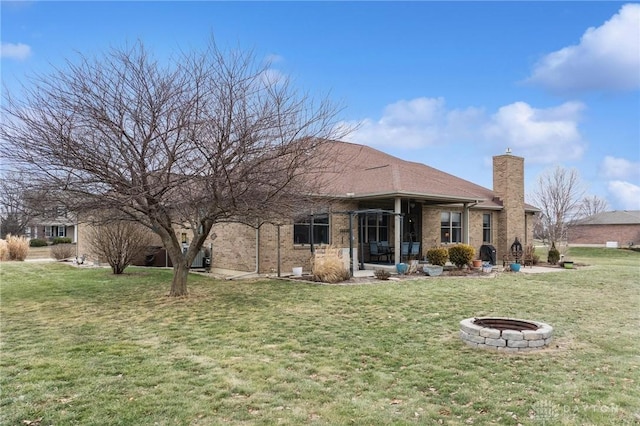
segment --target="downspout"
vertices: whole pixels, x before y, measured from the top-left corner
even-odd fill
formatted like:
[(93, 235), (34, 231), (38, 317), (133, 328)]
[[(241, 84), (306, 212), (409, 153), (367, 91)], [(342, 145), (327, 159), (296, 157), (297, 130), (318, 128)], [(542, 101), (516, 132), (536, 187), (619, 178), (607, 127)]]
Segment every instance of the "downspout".
[(79, 221), (77, 215), (76, 218), (74, 229), (74, 240), (76, 248), (76, 263), (80, 256), (79, 253), (79, 242), (78, 238), (79, 232), (78, 233)]
[(358, 214), (359, 220), (359, 246), (360, 254), (359, 252), (360, 260), (360, 264), (359, 268), (360, 270), (364, 270), (365, 269), (364, 262), (364, 248), (363, 250), (364, 244), (364, 218), (361, 213)]
[(470, 208), (478, 204), (480, 202), (478, 201), (474, 201), (476, 202), (470, 204), (468, 203), (464, 203), (463, 206), (463, 228), (464, 232), (463, 235), (463, 239), (462, 243), (469, 244), (470, 239), (469, 220), (469, 212)]
[(314, 237), (314, 215), (311, 215), (310, 220), (310, 245), (311, 255), (313, 256), (315, 253), (315, 249), (314, 244), (315, 246)]
[(281, 250), (280, 246), (281, 230), (280, 228), (281, 226), (279, 223), (277, 226), (277, 276), (281, 278)]
[(354, 277), (354, 260), (353, 255), (354, 250), (353, 243), (354, 239), (353, 230), (353, 213), (349, 211), (349, 253), (350, 277)]
[(255, 254), (256, 264), (255, 269), (254, 271), (241, 274), (228, 278), (228, 280), (232, 280), (240, 278), (251, 275), (254, 275), (258, 274), (259, 270), (259, 242), (260, 244), (259, 231), (260, 227), (256, 227), (256, 247)]
[(394, 255), (395, 263), (401, 263), (402, 261), (401, 255), (402, 251), (402, 235), (403, 231), (402, 227), (401, 202), (401, 197), (396, 197), (394, 201), (394, 214), (395, 212), (394, 221), (394, 244), (395, 246), (394, 251)]

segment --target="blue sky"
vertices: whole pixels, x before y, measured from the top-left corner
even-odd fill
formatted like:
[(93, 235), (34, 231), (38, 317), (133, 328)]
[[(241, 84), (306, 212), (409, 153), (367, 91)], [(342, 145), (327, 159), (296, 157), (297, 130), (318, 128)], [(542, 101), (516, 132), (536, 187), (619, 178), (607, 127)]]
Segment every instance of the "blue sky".
[(3, 2), (1, 7), (2, 83), (12, 92), (33, 72), (45, 72), (80, 53), (88, 54), (140, 40), (161, 59), (176, 51), (202, 47), (212, 33), (220, 46), (253, 49), (256, 55), (271, 60), (273, 69), (294, 79), (298, 87), (320, 96), (328, 95), (343, 107), (342, 120), (360, 126), (346, 140), (369, 145), (404, 159), (421, 162), (490, 188), (492, 184), (491, 157), (511, 148), (513, 153), (525, 158), (527, 192), (535, 190), (537, 175), (558, 165), (578, 170), (588, 193), (606, 199), (611, 209), (640, 209), (640, 3), (617, 2)]

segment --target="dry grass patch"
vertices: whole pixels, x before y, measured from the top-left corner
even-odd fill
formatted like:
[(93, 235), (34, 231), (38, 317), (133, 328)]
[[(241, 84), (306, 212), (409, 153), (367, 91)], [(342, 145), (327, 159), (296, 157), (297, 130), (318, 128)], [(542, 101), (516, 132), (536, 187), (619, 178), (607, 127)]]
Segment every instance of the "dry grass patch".
[(314, 280), (327, 283), (337, 283), (351, 279), (349, 271), (345, 269), (343, 260), (340, 253), (341, 249), (330, 246), (326, 248), (318, 248), (314, 255), (312, 269), (312, 273)]
[(0, 259), (8, 260), (13, 261), (24, 261), (27, 257), (29, 250), (29, 243), (27, 239), (23, 236), (19, 236), (7, 235), (5, 239), (5, 244), (0, 245)]
[(3, 261), (8, 260), (9, 256), (9, 251), (7, 241), (0, 239), (0, 261)]

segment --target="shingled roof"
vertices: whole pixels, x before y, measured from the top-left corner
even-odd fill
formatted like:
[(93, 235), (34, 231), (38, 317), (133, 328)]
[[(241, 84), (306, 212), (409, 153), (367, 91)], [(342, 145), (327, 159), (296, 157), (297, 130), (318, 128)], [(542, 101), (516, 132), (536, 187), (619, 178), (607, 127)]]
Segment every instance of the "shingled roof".
[(575, 222), (574, 225), (619, 225), (640, 224), (640, 211), (636, 210), (624, 211), (616, 211), (602, 212), (582, 219)]
[[(409, 197), (437, 202), (479, 203), (479, 207), (500, 209), (502, 204), (493, 191), (468, 181), (421, 163), (403, 160), (367, 146), (346, 142), (331, 142), (326, 148), (331, 150), (331, 157), (340, 159), (340, 171), (322, 187), (322, 195), (340, 198), (353, 198), (357, 199), (376, 198), (387, 196), (396, 196)], [(535, 207), (526, 204), (525, 209), (535, 211)]]

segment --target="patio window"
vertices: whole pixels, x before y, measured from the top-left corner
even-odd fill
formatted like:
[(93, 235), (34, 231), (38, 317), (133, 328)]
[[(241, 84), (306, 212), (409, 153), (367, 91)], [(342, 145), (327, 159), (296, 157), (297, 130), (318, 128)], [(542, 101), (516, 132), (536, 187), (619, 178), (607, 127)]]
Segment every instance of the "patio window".
[[(329, 244), (329, 215), (313, 215), (313, 240), (314, 244)], [(306, 217), (301, 217), (295, 220), (294, 225), (294, 244), (311, 244), (311, 217), (305, 216)]]
[(388, 215), (378, 214), (371, 214), (367, 215), (367, 219), (364, 223), (365, 228), (363, 234), (365, 237), (365, 242), (374, 241), (388, 241)]
[(483, 216), (483, 242), (486, 243), (491, 243), (492, 241), (492, 215), (489, 213), (484, 213)]
[(441, 243), (460, 243), (462, 240), (462, 212), (441, 212)]

